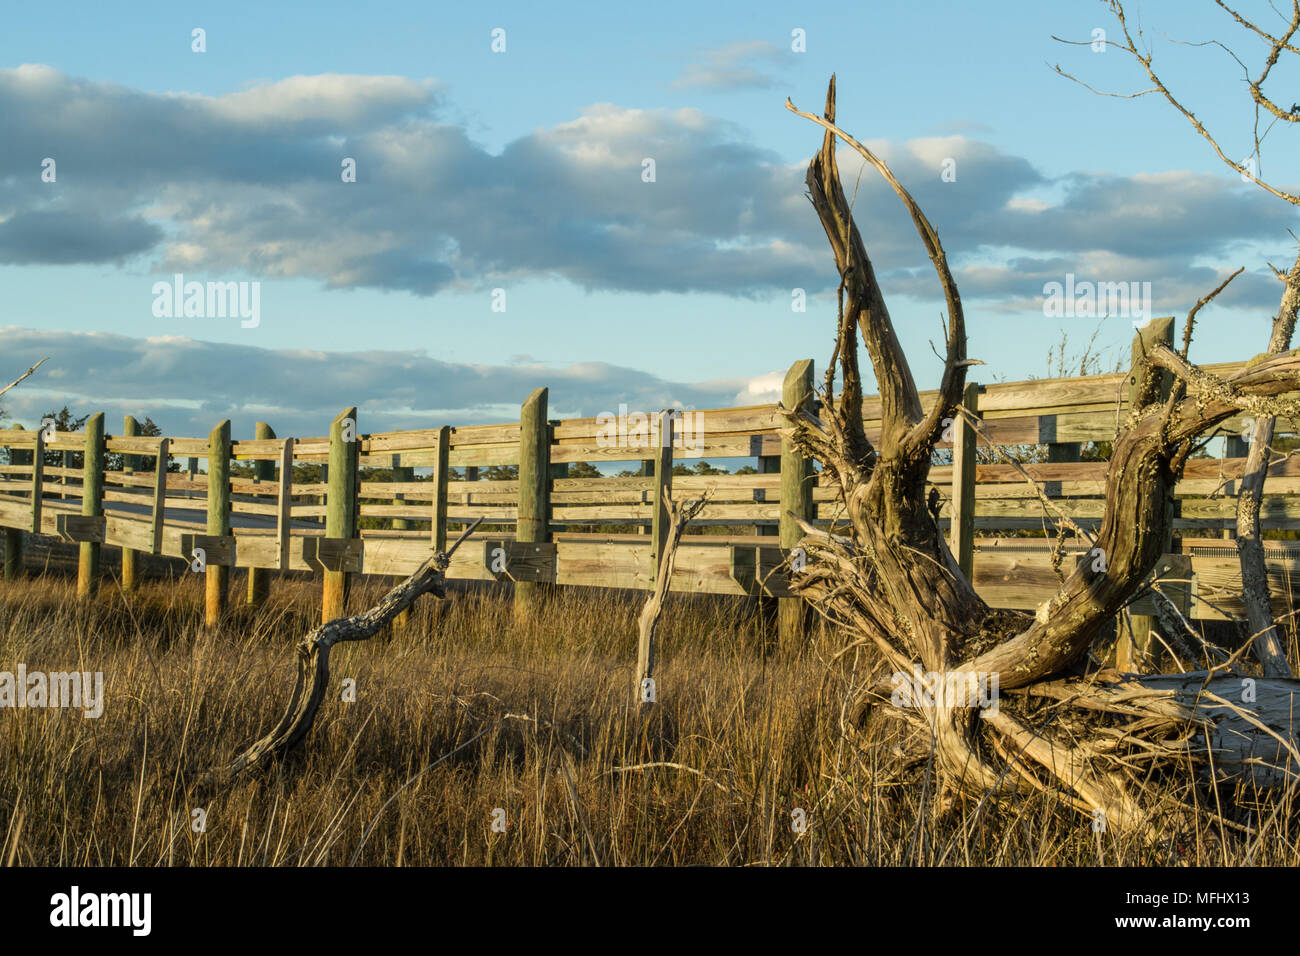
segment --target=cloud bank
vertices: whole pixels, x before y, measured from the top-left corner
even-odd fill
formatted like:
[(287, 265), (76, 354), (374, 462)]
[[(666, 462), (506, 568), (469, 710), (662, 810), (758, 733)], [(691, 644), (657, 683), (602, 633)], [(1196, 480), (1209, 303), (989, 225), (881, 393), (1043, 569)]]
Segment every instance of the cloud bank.
[[(445, 93), (436, 81), (390, 76), (296, 76), (221, 96), (149, 92), (77, 78), (46, 66), (28, 65), (0, 74), (0, 262), (24, 265), (144, 262), (153, 273), (202, 273), (226, 279), (306, 277), (333, 288), (370, 288), (430, 296), (446, 288), (477, 289), (524, 279), (561, 278), (589, 290), (723, 294), (739, 297), (827, 291), (835, 281), (819, 225), (804, 196), (803, 168), (749, 142), (744, 130), (695, 109), (639, 109), (607, 103), (590, 104), (574, 119), (521, 136), (495, 155), (473, 142), (464, 128), (443, 118)], [(1193, 263), (1220, 260), (1240, 242), (1284, 242), (1293, 212), (1235, 178), (1173, 171), (1127, 177), (1084, 171), (1050, 179), (1026, 160), (962, 135), (872, 143), (935, 221), (967, 300), (1031, 308), (1043, 285), (1069, 271), (1096, 281), (1151, 281), (1157, 307), (1184, 310), (1214, 284), (1214, 271)], [(840, 165), (870, 252), (887, 291), (934, 299), (937, 291), (910, 221), (878, 175), (859, 175), (859, 157), (845, 152)], [(761, 44), (738, 44), (708, 53), (684, 74), (688, 87), (746, 85), (745, 65), (773, 53)], [(1260, 275), (1232, 289), (1232, 304), (1276, 307), (1273, 280)], [(41, 182), (42, 159), (56, 161), (57, 181)], [(356, 160), (356, 183), (342, 182), (342, 162)], [(655, 160), (654, 182), (642, 179), (645, 159)], [(809, 154), (819, 142), (812, 128), (805, 130)]]

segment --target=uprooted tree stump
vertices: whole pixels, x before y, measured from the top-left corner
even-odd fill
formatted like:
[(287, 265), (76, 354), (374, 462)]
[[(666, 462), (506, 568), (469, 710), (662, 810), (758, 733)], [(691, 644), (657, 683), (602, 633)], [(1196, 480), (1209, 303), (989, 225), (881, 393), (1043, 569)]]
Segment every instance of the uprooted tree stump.
[[(1191, 316), (1181, 352), (1158, 344), (1133, 364), (1133, 404), (1116, 437), (1106, 479), (1106, 513), (1099, 533), (1090, 545), (1105, 561), (1085, 561), (1062, 576), (1061, 590), (1032, 614), (988, 607), (951, 554), (927, 496), (927, 477), (945, 422), (959, 415), (969, 361), (961, 299), (934, 226), (882, 161), (835, 124), (835, 81), (832, 76), (823, 117), (786, 107), (825, 129), (821, 148), (809, 165), (806, 182), (841, 275), (837, 337), (823, 387), (820, 418), (806, 409), (787, 409), (788, 435), (808, 456), (819, 459), (838, 492), (848, 525), (825, 530), (802, 521), (804, 570), (790, 569), (793, 588), (875, 657), (876, 673), (855, 693), (849, 709), (861, 715), (878, 706), (906, 722), (924, 743), (945, 793), (982, 799), (1050, 791), (1120, 830), (1152, 836), (1153, 801), (1144, 799), (1152, 775), (1185, 773), (1188, 767), (1289, 790), (1300, 785), (1300, 759), (1291, 722), (1300, 682), (1286, 677), (1250, 677), (1232, 656), (1197, 673), (1143, 677), (1085, 670), (1085, 655), (1098, 632), (1137, 596), (1163, 549), (1174, 485), (1200, 438), (1234, 414), (1300, 416), (1300, 353), (1261, 355), (1230, 376), (1219, 378), (1187, 361)], [(851, 147), (888, 182), (907, 209), (936, 271), (947, 306), (945, 363), (937, 399), (925, 410), (841, 183), (836, 157), (837, 139)], [(881, 675), (914, 673), (997, 677), (1002, 695), (995, 711), (942, 693), (899, 705)], [(866, 346), (880, 394), (881, 435), (877, 445), (866, 438), (857, 336)], [(1201, 637), (1157, 594), (1160, 612), (1195, 646)], [(1161, 398), (1160, 376), (1172, 376), (1173, 390)], [(1295, 310), (1294, 292), (1282, 305)]]

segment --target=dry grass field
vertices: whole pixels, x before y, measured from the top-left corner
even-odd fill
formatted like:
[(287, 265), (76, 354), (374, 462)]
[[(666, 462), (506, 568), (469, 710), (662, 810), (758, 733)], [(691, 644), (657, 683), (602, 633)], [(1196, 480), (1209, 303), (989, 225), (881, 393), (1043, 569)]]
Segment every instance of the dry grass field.
[[(755, 607), (740, 600), (673, 600), (664, 616), (657, 703), (642, 716), (628, 703), (640, 596), (570, 588), (555, 593), (537, 619), (520, 626), (500, 588), (456, 591), (445, 603), (421, 597), (407, 628), (335, 649), (330, 695), (305, 746), (272, 771), (200, 801), (187, 790), (203, 769), (222, 762), (278, 721), (292, 681), (295, 642), (315, 624), (320, 586), (304, 578), (275, 583), (270, 601), (258, 609), (238, 607), (215, 633), (203, 629), (199, 576), (149, 581), (128, 602), (111, 582), (91, 602), (77, 603), (72, 580), (51, 574), (0, 589), (0, 669), (103, 671), (107, 698), (102, 718), (88, 719), (77, 710), (0, 709), (0, 862), (11, 865), (501, 865), (885, 865), (1294, 864), (1300, 860), (1286, 806), (1252, 836), (1212, 823), (1180, 829), (1173, 814), (1166, 844), (1155, 849), (1118, 841), (1052, 795), (1013, 805), (941, 801), (922, 762), (900, 776), (887, 727), (850, 746), (838, 728), (853, 655), (830, 661), (844, 638), (819, 627), (799, 649), (765, 647)], [(350, 607), (360, 610), (382, 592), (373, 579), (354, 590)], [(355, 702), (340, 699), (347, 678), (355, 679)], [(497, 808), (505, 811), (505, 832), (492, 829)], [(797, 808), (808, 822), (802, 834), (794, 826)], [(191, 823), (204, 810), (202, 833)]]

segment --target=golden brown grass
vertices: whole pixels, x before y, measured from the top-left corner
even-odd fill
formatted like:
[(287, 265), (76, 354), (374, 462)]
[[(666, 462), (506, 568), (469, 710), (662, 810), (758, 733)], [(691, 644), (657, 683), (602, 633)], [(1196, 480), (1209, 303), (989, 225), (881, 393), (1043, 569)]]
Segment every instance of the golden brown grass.
[[(407, 629), (334, 649), (331, 693), (305, 746), (282, 765), (203, 802), (187, 794), (199, 770), (226, 760), (280, 717), (294, 669), (293, 644), (317, 622), (319, 586), (306, 580), (277, 582), (265, 607), (235, 609), (217, 632), (202, 629), (202, 581), (188, 576), (176, 582), (146, 582), (128, 603), (110, 582), (94, 601), (77, 602), (67, 578), (46, 577), (0, 590), (0, 669), (103, 671), (107, 701), (102, 718), (86, 719), (77, 711), (0, 709), (0, 862), (22, 865), (830, 865), (1047, 865), (1161, 863), (1294, 863), (1298, 857), (1291, 836), (1274, 826), (1266, 840), (1219, 839), (1212, 827), (1171, 836), (1167, 849), (1153, 850), (1092, 832), (1089, 821), (1048, 795), (1004, 809), (991, 803), (939, 806), (923, 765), (898, 781), (889, 738), (865, 749), (848, 747), (837, 733), (842, 679), (824, 663), (841, 639), (820, 629), (800, 649), (768, 650), (752, 606), (741, 600), (675, 599), (664, 617), (657, 701), (646, 718), (629, 705), (638, 596), (562, 588), (528, 624), (516, 624), (510, 603), (495, 588), (457, 592), (445, 603), (422, 597)], [(367, 607), (383, 585), (372, 580), (354, 591), (351, 608)], [(356, 702), (339, 699), (345, 678), (356, 680)], [(801, 835), (793, 827), (793, 810), (803, 809), (809, 826)], [(204, 833), (190, 826), (195, 809), (207, 812)], [(497, 808), (505, 810), (506, 832), (491, 829)]]

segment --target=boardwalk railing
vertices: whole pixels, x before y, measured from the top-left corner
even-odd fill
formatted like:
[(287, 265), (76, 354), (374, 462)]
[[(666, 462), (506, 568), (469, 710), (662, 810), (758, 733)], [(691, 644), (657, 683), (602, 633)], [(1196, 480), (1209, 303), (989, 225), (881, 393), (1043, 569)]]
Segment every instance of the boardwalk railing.
[[(540, 584), (648, 589), (662, 538), (653, 532), (661, 489), (682, 500), (711, 491), (711, 499), (682, 543), (671, 584), (673, 591), (789, 598), (780, 564), (795, 538), (777, 532), (787, 511), (824, 525), (843, 518), (836, 494), (780, 435), (784, 423), (776, 404), (686, 412), (675, 425), (673, 447), (661, 448), (657, 414), (546, 421), (544, 388), (524, 402), (520, 422), (363, 434), (354, 408), (343, 411), (325, 437), (279, 438), (263, 423), (255, 439), (231, 440), (224, 421), (207, 438), (139, 437), (128, 420), (123, 435), (102, 434), (103, 416), (94, 416), (83, 433), (0, 430), (8, 461), (0, 467), (0, 526), (6, 529), (6, 576), (20, 575), (23, 532), (80, 542), (80, 591), (94, 590), (101, 547), (182, 558), (208, 574), (208, 618), (215, 621), (226, 604), (229, 567), (250, 569), (249, 600), (260, 599), (270, 571), (320, 571), (326, 579), (325, 612), (341, 614), (350, 574), (407, 575), (452, 533), (479, 516), (485, 524), (453, 557), (449, 578)], [(964, 402), (984, 423), (979, 432), (955, 421), (931, 477), (954, 553), (973, 570), (976, 588), (994, 606), (1031, 609), (1053, 594), (1060, 581), (1050, 562), (1057, 521), (1018, 469), (997, 460), (1014, 454), (1060, 510), (1086, 528), (1100, 525), (1107, 462), (1079, 460), (1088, 443), (1109, 443), (1127, 412), (1127, 373), (970, 386)], [(1176, 491), (1173, 545), (1156, 569), (1188, 617), (1223, 619), (1241, 614), (1240, 575), (1232, 536), (1237, 482), (1244, 463), (1243, 422), (1226, 422), (1225, 458), (1192, 458)], [(1261, 523), (1266, 530), (1300, 530), (1300, 459), (1278, 456), (1267, 484)], [(1268, 568), (1279, 612), (1293, 606), (1292, 578), (1300, 571), (1300, 542), (1268, 541)], [(672, 475), (672, 465), (690, 460), (757, 460), (753, 474)], [(804, 360), (786, 377), (786, 403), (807, 402), (813, 367)], [(569, 477), (570, 465), (621, 463), (631, 477)], [(868, 437), (879, 439), (879, 402), (872, 399), (865, 410)], [(492, 467), (517, 467), (520, 478), (479, 478)], [(1075, 538), (1066, 551), (1078, 557), (1086, 547)], [(1207, 367), (1222, 374), (1241, 366), (1231, 363)], [(1279, 422), (1279, 436), (1295, 432), (1294, 423)]]

